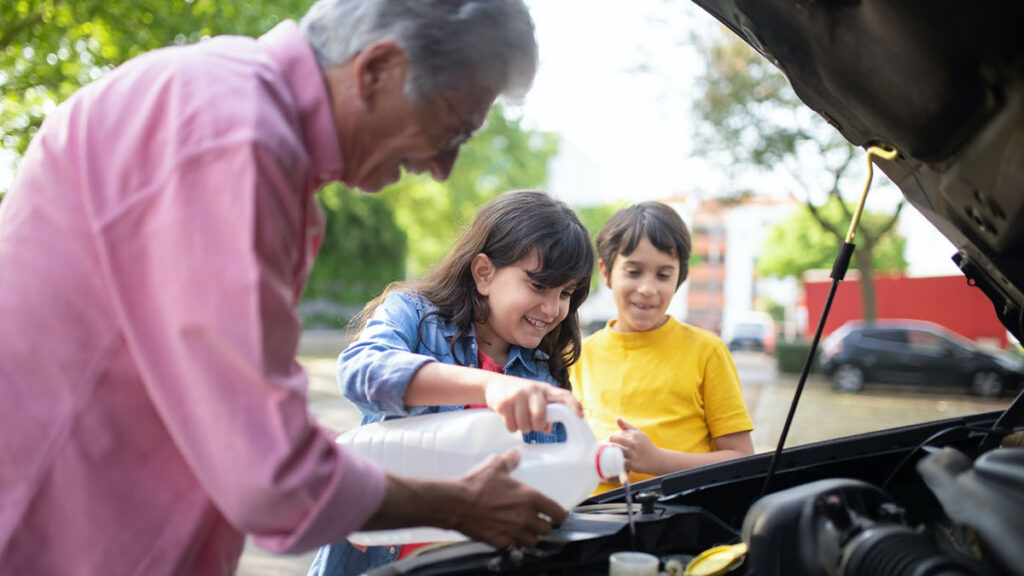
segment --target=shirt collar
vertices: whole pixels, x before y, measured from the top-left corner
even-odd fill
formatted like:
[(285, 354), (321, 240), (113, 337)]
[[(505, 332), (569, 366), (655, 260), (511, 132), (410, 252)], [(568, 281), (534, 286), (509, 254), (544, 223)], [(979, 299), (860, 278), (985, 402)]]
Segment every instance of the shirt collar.
[(305, 148), (310, 156), (317, 187), (341, 178), (343, 163), (329, 93), (312, 48), (293, 20), (285, 20), (259, 38), (259, 43), (276, 65), (285, 81), (296, 103)]
[[(549, 361), (549, 355), (539, 350), (531, 350), (512, 344), (509, 350), (509, 358), (503, 367), (506, 373), (516, 373), (512, 368), (516, 363), (520, 364), (527, 374), (534, 375), (538, 374), (537, 362), (545, 362)], [(476, 363), (476, 344), (475, 327), (471, 325), (469, 333), (460, 340), (466, 348), (472, 352), (472, 361)], [(450, 341), (458, 329), (457, 325), (453, 322), (446, 320), (442, 328), (442, 333), (446, 341)]]
[[(537, 362), (547, 362), (551, 357), (537, 349), (529, 349), (512, 343), (509, 347), (509, 360), (505, 364), (505, 374), (509, 373), (514, 364), (519, 363), (527, 373), (536, 376), (538, 373)], [(476, 326), (469, 326), (469, 333), (462, 337), (460, 341), (472, 355), (472, 362), (476, 362)], [(444, 335), (444, 341), (450, 341), (460, 327), (450, 320), (445, 320), (440, 332)]]
[(546, 362), (550, 358), (546, 353), (535, 349), (531, 350), (515, 345), (511, 345), (509, 352), (509, 360), (506, 366), (511, 366), (517, 362), (522, 365), (523, 369), (528, 373), (535, 376), (538, 374), (537, 361)]

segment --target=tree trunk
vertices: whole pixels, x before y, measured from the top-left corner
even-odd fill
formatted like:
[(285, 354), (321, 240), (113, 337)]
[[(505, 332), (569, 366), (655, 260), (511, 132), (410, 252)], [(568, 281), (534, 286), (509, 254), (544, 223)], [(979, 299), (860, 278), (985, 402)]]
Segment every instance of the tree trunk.
[(877, 319), (876, 298), (875, 289), (873, 280), (872, 253), (875, 243), (868, 239), (862, 237), (854, 253), (855, 264), (860, 273), (860, 281), (862, 301), (862, 318), (870, 323)]

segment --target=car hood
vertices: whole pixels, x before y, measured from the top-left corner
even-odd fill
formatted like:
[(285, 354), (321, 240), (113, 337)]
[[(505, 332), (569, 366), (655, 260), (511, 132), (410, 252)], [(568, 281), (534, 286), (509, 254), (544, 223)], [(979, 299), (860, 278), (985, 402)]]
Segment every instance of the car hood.
[(1024, 3), (997, 0), (966, 2), (923, 0), (693, 0), (775, 64), (788, 78), (798, 96), (859, 148), (882, 144), (900, 151), (897, 160), (875, 160), (913, 205), (957, 247), (954, 260), (967, 277), (988, 295), (1005, 327), (1021, 341), (1024, 297), (1024, 36), (1019, 29), (1024, 19)]

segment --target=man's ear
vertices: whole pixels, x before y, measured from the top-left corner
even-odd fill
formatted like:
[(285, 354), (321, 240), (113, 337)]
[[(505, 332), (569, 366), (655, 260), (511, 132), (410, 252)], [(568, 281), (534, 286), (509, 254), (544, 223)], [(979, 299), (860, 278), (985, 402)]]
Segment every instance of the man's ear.
[(482, 253), (478, 253), (471, 262), (471, 271), (478, 293), (483, 296), (489, 296), (492, 282), (496, 272), (496, 268), (490, 258), (486, 255)]
[(404, 88), (407, 70), (407, 59), (405, 53), (392, 39), (381, 39), (372, 43), (354, 57), (354, 63), (358, 95), (369, 108), (373, 107), (375, 101), (384, 94), (392, 93), (396, 90), (400, 93)]
[(610, 269), (607, 267), (602, 259), (598, 259), (598, 264), (599, 270), (603, 280), (604, 285), (609, 288), (611, 288), (610, 275)]

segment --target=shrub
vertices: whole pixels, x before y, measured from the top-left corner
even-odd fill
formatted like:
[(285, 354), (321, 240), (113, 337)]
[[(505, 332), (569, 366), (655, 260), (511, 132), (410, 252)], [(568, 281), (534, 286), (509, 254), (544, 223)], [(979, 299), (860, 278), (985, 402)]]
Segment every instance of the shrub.
[[(811, 342), (804, 340), (792, 340), (788, 341), (781, 341), (776, 343), (775, 354), (777, 365), (777, 371), (780, 373), (800, 373), (802, 370), (811, 346)], [(817, 353), (811, 368), (812, 373), (819, 372)], [(817, 352), (820, 353), (820, 344)]]

